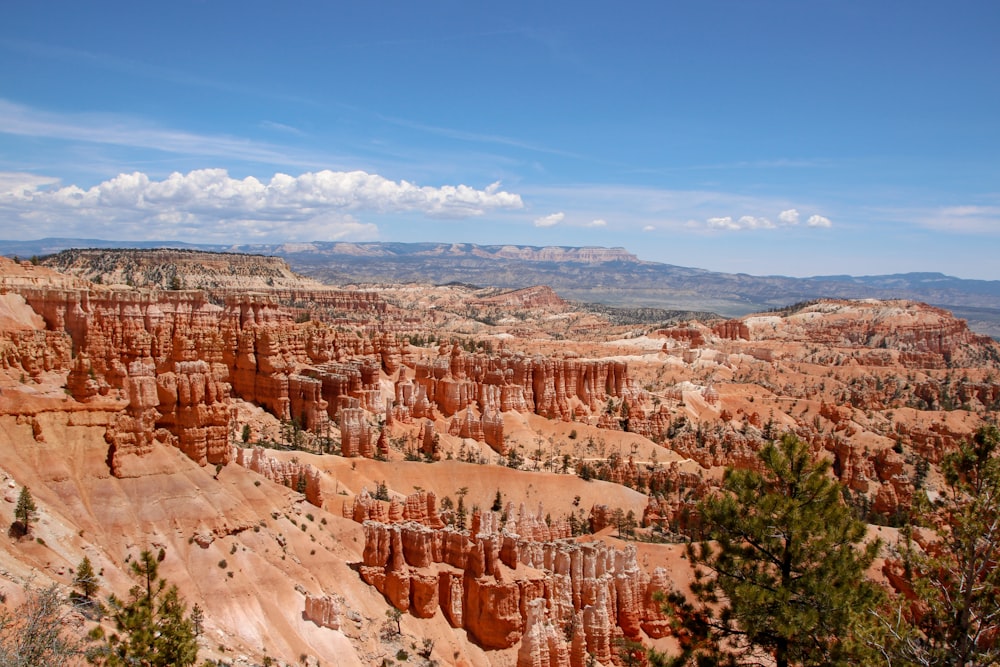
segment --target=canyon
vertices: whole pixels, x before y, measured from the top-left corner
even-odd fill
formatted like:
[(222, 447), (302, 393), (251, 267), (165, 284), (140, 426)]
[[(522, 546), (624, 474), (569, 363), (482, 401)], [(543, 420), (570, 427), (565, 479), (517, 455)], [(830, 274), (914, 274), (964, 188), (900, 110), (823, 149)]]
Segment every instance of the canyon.
[[(761, 445), (790, 431), (831, 462), (849, 503), (888, 541), (918, 495), (941, 487), (940, 459), (1000, 411), (1000, 346), (945, 310), (914, 301), (818, 299), (752, 315), (618, 324), (539, 285), (514, 289), (457, 284), (398, 283), (329, 285), (296, 275), (281, 258), (163, 250), (79, 251), (49, 266), (0, 259), (0, 476), (5, 495), (0, 519), (11, 524), (17, 488), (29, 485), (40, 506), (35, 541), (10, 538), (0, 549), (0, 590), (16, 601), (26, 581), (71, 585), (72, 570), (85, 554), (101, 572), (104, 593), (128, 590), (127, 560), (148, 546), (165, 549), (164, 573), (206, 614), (201, 657), (255, 665), (271, 657), (289, 664), (383, 664), (403, 653), (449, 665), (573, 666), (622, 664), (623, 639), (670, 652), (678, 641), (657, 594), (686, 591), (692, 577), (683, 549), (697, 523), (696, 501), (717, 488), (725, 468), (755, 466)], [(563, 255), (510, 248), (496, 253), (503, 258), (561, 262)], [(630, 258), (593, 252), (572, 255), (581, 262), (624, 262)]]

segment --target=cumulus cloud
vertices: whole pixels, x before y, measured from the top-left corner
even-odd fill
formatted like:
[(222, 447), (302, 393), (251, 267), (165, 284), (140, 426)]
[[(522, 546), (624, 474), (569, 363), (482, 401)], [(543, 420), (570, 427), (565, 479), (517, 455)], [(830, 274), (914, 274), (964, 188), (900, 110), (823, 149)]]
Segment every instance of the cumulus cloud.
[(723, 229), (738, 229), (738, 226), (735, 225), (731, 216), (727, 216), (723, 217), (713, 217), (706, 220), (708, 226), (712, 228)]
[(790, 225), (795, 225), (799, 223), (800, 214), (797, 209), (792, 208), (781, 212), (778, 217), (782, 223)]
[(40, 188), (56, 185), (59, 181), (55, 178), (48, 177), (31, 174), (11, 172), (0, 172), (0, 197), (10, 196), (11, 197), (27, 197)]
[(767, 218), (754, 216), (743, 216), (738, 220), (742, 228), (753, 229), (771, 229), (776, 226), (769, 220)]
[(562, 212), (557, 212), (552, 214), (534, 219), (534, 225), (541, 228), (550, 227), (557, 225), (565, 218), (565, 214)]
[[(730, 231), (755, 230), (771, 230), (798, 225), (801, 217), (800, 212), (794, 208), (782, 210), (777, 217), (778, 223), (773, 222), (767, 217), (751, 215), (744, 215), (738, 218), (731, 216), (721, 216), (706, 218), (704, 225), (711, 229)], [(814, 213), (807, 220), (806, 225), (813, 228), (824, 228), (833, 226), (828, 218)], [(703, 225), (690, 222), (688, 226), (698, 227)]]
[(707, 223), (709, 227), (717, 229), (733, 230), (756, 229), (770, 229), (776, 226), (766, 218), (746, 215), (736, 219), (730, 216), (708, 218)]
[(361, 171), (347, 172), (319, 171), (294, 176), (278, 173), (265, 182), (253, 177), (234, 179), (224, 169), (207, 169), (175, 174), (157, 182), (142, 172), (123, 174), (87, 189), (76, 186), (54, 187), (54, 180), (20, 174), (0, 174), (0, 211), (9, 219), (19, 220), (33, 236), (57, 231), (66, 232), (63, 224), (115, 225), (150, 232), (150, 225), (160, 234), (196, 233), (196, 237), (257, 237), (273, 233), (296, 237), (296, 232), (323, 233), (320, 238), (359, 234), (371, 237), (378, 232), (375, 225), (356, 221), (355, 213), (414, 213), (443, 218), (463, 218), (479, 216), (491, 210), (523, 208), (520, 196), (501, 190), (499, 182), (480, 190), (466, 185), (420, 186), (404, 181), (394, 181)]
[(596, 219), (586, 225), (589, 227), (604, 227), (607, 225), (607, 221), (603, 219)]

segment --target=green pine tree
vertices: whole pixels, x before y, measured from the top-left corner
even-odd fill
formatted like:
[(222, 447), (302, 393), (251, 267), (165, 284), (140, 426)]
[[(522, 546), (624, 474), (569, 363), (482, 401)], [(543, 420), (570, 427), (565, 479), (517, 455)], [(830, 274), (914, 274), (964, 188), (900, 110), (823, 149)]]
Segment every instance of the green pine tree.
[(503, 508), (502, 496), (500, 491), (501, 490), (497, 489), (495, 497), (493, 503), (491, 507), (491, 511), (496, 512), (500, 512)]
[(893, 664), (947, 666), (1000, 664), (1000, 548), (1000, 431), (994, 424), (978, 428), (971, 440), (961, 444), (959, 450), (946, 456), (940, 465), (947, 484), (934, 506), (925, 506), (916, 514), (927, 518), (937, 538), (923, 551), (908, 546), (904, 549), (905, 573), (917, 604), (910, 601), (882, 611), (883, 635), (875, 638), (875, 643), (887, 652)]
[(25, 486), (21, 489), (15, 509), (15, 520), (21, 523), (24, 534), (30, 533), (30, 523), (37, 509), (36, 505), (27, 486)]
[(89, 558), (85, 556), (79, 564), (74, 577), (73, 583), (79, 590), (80, 596), (84, 600), (89, 601), (98, 590), (97, 578)]
[(714, 664), (835, 665), (865, 664), (863, 646), (854, 630), (868, 618), (866, 611), (878, 601), (880, 590), (864, 577), (879, 548), (878, 541), (861, 546), (866, 526), (853, 518), (849, 508), (841, 502), (840, 485), (828, 474), (830, 462), (813, 460), (805, 444), (790, 434), (760, 450), (761, 471), (727, 469), (723, 494), (703, 500), (699, 507), (706, 539), (689, 547), (689, 557), (696, 568), (696, 582), (691, 586), (698, 599), (698, 605), (679, 605), (678, 615), (694, 638), (686, 648), (687, 657)]
[(177, 588), (158, 576), (158, 567), (164, 551), (157, 557), (145, 549), (138, 559), (131, 563), (131, 573), (141, 582), (131, 589), (126, 602), (113, 595), (108, 598), (110, 616), (114, 620), (117, 632), (106, 638), (104, 646), (88, 655), (90, 663), (110, 667), (123, 667), (127, 665), (140, 665), (147, 667), (189, 666), (195, 664), (198, 650), (194, 625), (186, 613), (186, 605), (180, 597)]
[(467, 521), (467, 513), (464, 501), (464, 495), (460, 495), (459, 498), (455, 513), (455, 525), (458, 530), (463, 531), (466, 529)]

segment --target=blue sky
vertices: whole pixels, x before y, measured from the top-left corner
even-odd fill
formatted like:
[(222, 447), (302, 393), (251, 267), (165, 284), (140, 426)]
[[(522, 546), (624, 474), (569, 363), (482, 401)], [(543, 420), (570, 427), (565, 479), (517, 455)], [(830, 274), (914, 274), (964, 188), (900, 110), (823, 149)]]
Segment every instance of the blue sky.
[(994, 0), (943, 2), (698, 0), (623, 3), (317, 2), (9, 2), (0, 31), (0, 237), (19, 240), (51, 236), (237, 243), (320, 240), (445, 241), (496, 244), (623, 246), (645, 260), (751, 274), (819, 275), (939, 271), (967, 278), (1000, 279), (1000, 2)]

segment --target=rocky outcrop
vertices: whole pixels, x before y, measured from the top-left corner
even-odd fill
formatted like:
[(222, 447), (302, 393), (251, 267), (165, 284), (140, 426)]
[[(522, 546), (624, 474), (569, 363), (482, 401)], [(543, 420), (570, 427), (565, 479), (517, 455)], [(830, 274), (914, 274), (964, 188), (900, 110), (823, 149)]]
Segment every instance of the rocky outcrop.
[(536, 598), (528, 603), (526, 612), (525, 629), (517, 656), (517, 667), (558, 667), (562, 665), (570, 665), (570, 646), (566, 639), (564, 630), (549, 619), (546, 613), (544, 598)]
[[(105, 396), (127, 401), (126, 413), (108, 429), (109, 463), (114, 471), (120, 455), (148, 453), (154, 438), (177, 446), (196, 462), (206, 464), (227, 463), (232, 422), (231, 394), (261, 406), (281, 420), (292, 420), (307, 430), (322, 432), (343, 407), (378, 413), (386, 408), (378, 383), (383, 369), (395, 370), (400, 360), (399, 346), (390, 335), (361, 339), (316, 322), (296, 324), (272, 295), (233, 294), (220, 306), (198, 291), (153, 291), (24, 287), (20, 294), (37, 319), (36, 329), (4, 333), (16, 344), (0, 345), (0, 364), (23, 367), (30, 374), (52, 369), (67, 371), (67, 388), (78, 402)], [(374, 454), (372, 439), (357, 413), (345, 418), (349, 450), (366, 457)], [(170, 437), (155, 432), (162, 428)]]
[(439, 529), (445, 525), (439, 513), (436, 496), (433, 492), (421, 491), (408, 495), (402, 503), (396, 498), (388, 502), (375, 500), (365, 488), (354, 499), (349, 510), (345, 507), (344, 515), (359, 523), (371, 520), (380, 523), (416, 523), (430, 528)]
[(739, 320), (728, 320), (713, 327), (713, 333), (723, 339), (738, 340), (750, 340), (750, 334), (749, 329), (745, 323)]
[(739, 320), (748, 327), (751, 340), (769, 339), (792, 340), (834, 347), (880, 349), (891, 350), (898, 363), (908, 368), (943, 368), (949, 365), (972, 366), (986, 362), (995, 364), (998, 360), (996, 347), (989, 338), (970, 332), (965, 321), (954, 318), (945, 310), (920, 303), (908, 301), (848, 301), (825, 300), (808, 304), (783, 316), (749, 316)]
[[(203, 465), (207, 463), (226, 463), (229, 459), (228, 433), (232, 417), (229, 398), (230, 385), (218, 377), (209, 364), (202, 360), (174, 362), (172, 370), (158, 373), (152, 368), (147, 369), (150, 377), (155, 376), (155, 400), (149, 399), (150, 406), (160, 414), (156, 421), (158, 427), (164, 428), (176, 437), (176, 445), (191, 459)], [(149, 390), (140, 383), (142, 377), (129, 370), (130, 394)]]
[(375, 450), (372, 438), (372, 430), (367, 419), (367, 412), (359, 407), (342, 408), (339, 412), (339, 426), (341, 434), (341, 452), (343, 456), (348, 457), (361, 456), (367, 458), (373, 458)]
[(504, 353), (498, 355), (465, 353), (457, 346), (444, 348), (436, 360), (417, 362), (414, 383), (422, 387), (429, 401), (445, 415), (450, 416), (473, 405), (482, 410), (488, 407), (502, 411), (532, 412), (550, 418), (569, 419), (575, 405), (581, 405), (589, 412), (598, 412), (610, 397), (623, 396), (628, 385), (627, 365), (623, 362), (603, 360), (554, 359), (539, 356), (529, 357)]
[[(655, 580), (639, 569), (634, 546), (618, 551), (601, 542), (579, 544), (561, 538), (564, 528), (541, 527), (546, 523), (522, 508), (515, 520), (500, 528), (497, 516), (490, 512), (475, 513), (469, 534), (446, 528), (437, 530), (414, 523), (389, 524), (372, 521), (364, 522), (365, 550), (359, 570), (364, 581), (378, 589), (397, 608), (423, 618), (433, 614), (437, 606), (453, 626), (464, 628), (477, 643), (488, 649), (506, 649), (520, 644), (517, 664), (571, 665), (574, 657), (589, 653), (606, 662), (611, 659), (615, 639), (624, 636), (638, 638), (647, 626), (663, 635), (668, 625), (654, 600), (653, 585), (662, 585), (665, 575), (660, 572)], [(565, 628), (573, 630), (567, 638)]]
[(341, 626), (342, 606), (339, 600), (331, 596), (320, 596), (306, 595), (304, 613), (305, 618), (322, 627), (339, 630)]
[(233, 447), (230, 458), (238, 465), (258, 473), (271, 481), (302, 493), (310, 504), (319, 507), (323, 505), (323, 496), (321, 486), (321, 472), (308, 464), (297, 461), (282, 461), (266, 455), (266, 450), (256, 447), (250, 449)]
[(498, 307), (504, 309), (510, 309), (563, 308), (569, 305), (565, 300), (558, 296), (554, 290), (547, 286), (535, 286), (511, 291), (497, 295), (470, 301), (470, 305), (478, 307)]
[[(705, 343), (704, 333), (699, 328), (691, 326), (678, 326), (665, 329), (661, 329), (656, 332), (657, 335), (672, 339), (692, 347), (702, 347)], [(716, 331), (717, 335), (721, 335)]]
[(341, 407), (358, 407), (373, 413), (380, 413), (386, 408), (379, 385), (381, 366), (373, 357), (339, 362), (325, 362), (316, 367), (305, 370), (304, 374), (320, 382), (322, 399), (327, 403), (329, 416), (336, 419)]
[(70, 367), (72, 359), (72, 341), (64, 332), (43, 330), (44, 324), (40, 317), (31, 309), (21, 295), (14, 293), (0, 293), (0, 369), (23, 373), (27, 376), (35, 376), (44, 372), (64, 370)]

